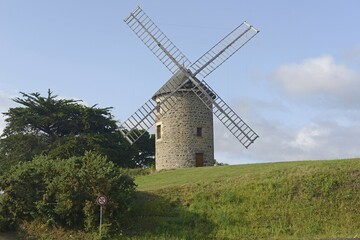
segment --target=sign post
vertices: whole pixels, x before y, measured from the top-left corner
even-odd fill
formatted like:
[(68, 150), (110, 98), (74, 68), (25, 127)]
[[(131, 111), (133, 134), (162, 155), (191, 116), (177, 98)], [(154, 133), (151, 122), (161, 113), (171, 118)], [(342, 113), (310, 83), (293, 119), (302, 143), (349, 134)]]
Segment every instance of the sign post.
[(102, 210), (103, 204), (104, 206), (107, 202), (107, 200), (106, 196), (102, 195), (101, 195), (97, 197), (96, 201), (99, 206), (100, 204), (100, 218), (99, 231), (100, 237), (101, 235), (102, 219)]

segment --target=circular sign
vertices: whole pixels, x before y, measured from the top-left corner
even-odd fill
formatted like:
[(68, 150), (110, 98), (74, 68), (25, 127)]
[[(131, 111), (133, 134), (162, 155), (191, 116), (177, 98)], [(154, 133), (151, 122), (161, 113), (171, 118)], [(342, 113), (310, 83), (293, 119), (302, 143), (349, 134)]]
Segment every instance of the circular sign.
[(102, 195), (100, 196), (98, 196), (97, 199), (98, 200), (96, 200), (99, 205), (105, 205), (107, 203), (107, 199), (106, 196)]

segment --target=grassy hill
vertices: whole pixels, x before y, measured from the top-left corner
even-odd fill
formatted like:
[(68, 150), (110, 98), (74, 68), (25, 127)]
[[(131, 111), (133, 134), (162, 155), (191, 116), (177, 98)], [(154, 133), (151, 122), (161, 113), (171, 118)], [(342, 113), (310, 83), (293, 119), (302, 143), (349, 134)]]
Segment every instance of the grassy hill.
[(138, 191), (135, 204), (128, 222), (127, 230), (118, 235), (118, 239), (269, 239), (318, 239), (341, 238), (360, 238), (360, 159), (317, 161), (291, 162), (183, 169), (166, 171), (136, 178), (138, 186)]

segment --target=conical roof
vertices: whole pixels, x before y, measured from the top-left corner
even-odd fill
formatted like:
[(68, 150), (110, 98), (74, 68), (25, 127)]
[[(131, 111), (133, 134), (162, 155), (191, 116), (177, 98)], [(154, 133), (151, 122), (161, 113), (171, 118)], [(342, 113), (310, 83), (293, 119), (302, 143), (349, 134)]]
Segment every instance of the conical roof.
[[(157, 96), (170, 93), (181, 87), (179, 90), (188, 90), (193, 89), (194, 85), (191, 81), (185, 74), (182, 70), (180, 70), (174, 74), (157, 92), (153, 95), (152, 99), (155, 100)], [(216, 98), (215, 94), (205, 86), (195, 77), (193, 77), (204, 89), (205, 87), (206, 92), (214, 99)], [(184, 84), (182, 83), (187, 82)]]

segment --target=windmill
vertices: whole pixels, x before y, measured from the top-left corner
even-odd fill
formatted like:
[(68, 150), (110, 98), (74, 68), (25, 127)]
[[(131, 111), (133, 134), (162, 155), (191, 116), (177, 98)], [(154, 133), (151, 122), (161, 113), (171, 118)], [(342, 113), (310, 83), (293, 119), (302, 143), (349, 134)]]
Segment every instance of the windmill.
[(168, 69), (173, 75), (158, 91), (121, 125), (120, 130), (124, 137), (132, 144), (138, 140), (144, 133), (156, 124), (156, 170), (184, 167), (201, 166), (210, 166), (214, 164), (213, 114), (215, 115), (245, 148), (249, 147), (259, 136), (240, 118), (204, 80), (198, 80), (203, 79), (209, 75), (256, 35), (259, 31), (244, 21), (195, 62), (191, 63), (185, 56), (154, 23), (141, 8), (137, 7), (124, 21), (151, 51)]

